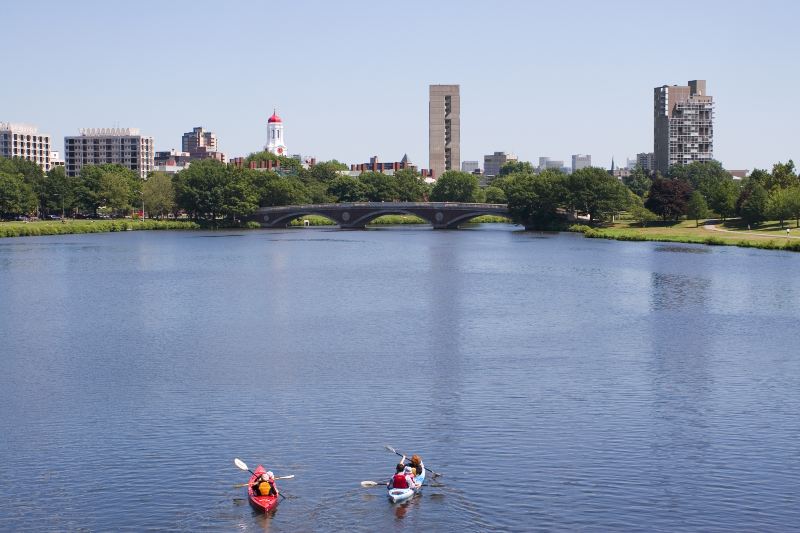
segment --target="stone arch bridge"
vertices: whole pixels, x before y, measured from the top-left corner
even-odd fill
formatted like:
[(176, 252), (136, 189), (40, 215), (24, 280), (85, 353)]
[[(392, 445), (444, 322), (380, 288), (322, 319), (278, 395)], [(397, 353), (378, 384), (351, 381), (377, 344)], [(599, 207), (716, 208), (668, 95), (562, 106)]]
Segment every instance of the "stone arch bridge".
[(365, 202), (363, 203), (346, 203), (281, 206), (259, 208), (249, 219), (257, 222), (264, 228), (278, 228), (285, 227), (294, 219), (308, 215), (320, 215), (333, 221), (343, 229), (362, 229), (373, 220), (384, 215), (415, 215), (431, 223), (435, 229), (456, 229), (473, 218), (483, 215), (509, 216), (507, 206), (503, 204), (440, 202)]

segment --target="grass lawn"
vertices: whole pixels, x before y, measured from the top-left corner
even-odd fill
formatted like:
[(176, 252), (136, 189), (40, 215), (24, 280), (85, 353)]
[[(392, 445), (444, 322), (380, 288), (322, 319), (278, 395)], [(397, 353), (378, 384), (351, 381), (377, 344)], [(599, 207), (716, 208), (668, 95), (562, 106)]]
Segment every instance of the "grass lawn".
[(128, 219), (77, 220), (65, 219), (63, 221), (55, 220), (24, 222), (12, 221), (0, 222), (0, 237), (34, 236), (68, 234), (95, 233), (136, 230), (185, 229), (197, 229), (198, 225), (190, 221), (158, 220), (150, 219), (143, 221)]
[[(731, 245), (775, 249), (789, 249), (800, 252), (800, 229), (794, 229), (795, 223), (787, 224), (782, 228), (777, 221), (770, 221), (750, 230), (737, 219), (723, 223), (719, 221), (701, 221), (699, 228), (693, 219), (674, 222), (654, 222), (643, 228), (639, 224), (632, 221), (620, 221), (602, 228), (582, 230), (587, 237), (612, 239), (698, 243), (716, 245)], [(790, 234), (792, 238), (786, 238), (786, 227), (791, 227)], [(711, 229), (712, 224), (721, 232)]]

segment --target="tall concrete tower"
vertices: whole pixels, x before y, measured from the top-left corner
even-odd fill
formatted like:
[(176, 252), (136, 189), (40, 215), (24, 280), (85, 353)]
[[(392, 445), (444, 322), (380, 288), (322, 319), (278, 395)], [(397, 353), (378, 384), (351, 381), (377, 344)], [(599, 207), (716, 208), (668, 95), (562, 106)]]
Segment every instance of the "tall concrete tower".
[(276, 155), (282, 156), (286, 156), (287, 152), (284, 137), (283, 126), (282, 119), (277, 115), (275, 109), (272, 116), (268, 120), (268, 138), (266, 146), (266, 150)]
[(436, 179), (444, 172), (448, 170), (460, 170), (460, 98), (459, 85), (430, 85), (429, 100), (429, 166)]

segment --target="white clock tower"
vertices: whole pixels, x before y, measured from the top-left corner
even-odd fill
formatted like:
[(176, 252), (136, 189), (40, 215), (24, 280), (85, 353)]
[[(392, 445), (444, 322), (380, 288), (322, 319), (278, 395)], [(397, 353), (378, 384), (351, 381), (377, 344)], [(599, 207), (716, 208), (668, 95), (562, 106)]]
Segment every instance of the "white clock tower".
[(287, 156), (287, 151), (284, 139), (283, 123), (281, 119), (274, 110), (272, 115), (268, 120), (268, 137), (266, 146), (266, 150), (276, 155), (283, 156)]

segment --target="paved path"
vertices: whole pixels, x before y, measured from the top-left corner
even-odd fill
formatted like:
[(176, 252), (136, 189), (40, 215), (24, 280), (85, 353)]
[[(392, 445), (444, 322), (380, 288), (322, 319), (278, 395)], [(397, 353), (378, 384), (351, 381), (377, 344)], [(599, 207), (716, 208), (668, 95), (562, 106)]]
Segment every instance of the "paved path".
[[(755, 237), (771, 239), (785, 239), (788, 237), (783, 234), (766, 234), (750, 231), (744, 231), (721, 229), (716, 224), (706, 222), (703, 227), (707, 230), (713, 231), (737, 234), (740, 235), (745, 235), (749, 237)], [(787, 238), (796, 239), (800, 239), (800, 236), (791, 235)], [(795, 229), (796, 232), (800, 232), (800, 230)]]

